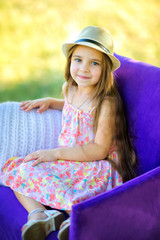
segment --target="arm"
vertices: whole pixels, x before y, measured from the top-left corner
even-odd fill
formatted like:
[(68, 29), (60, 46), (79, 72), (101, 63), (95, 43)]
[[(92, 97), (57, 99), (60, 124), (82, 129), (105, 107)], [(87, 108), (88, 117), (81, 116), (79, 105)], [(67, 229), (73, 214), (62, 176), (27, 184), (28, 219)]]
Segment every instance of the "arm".
[(84, 145), (83, 146), (79, 146), (67, 148), (60, 148), (56, 150), (57, 152), (57, 159), (71, 160), (74, 161), (92, 161), (104, 159), (107, 155), (112, 144), (114, 136), (115, 128), (115, 112), (114, 103), (109, 99), (105, 99), (102, 104), (101, 110), (98, 122), (98, 126), (94, 141), (93, 143)]
[(20, 106), (22, 110), (25, 110), (27, 112), (35, 108), (39, 108), (38, 111), (38, 113), (40, 113), (44, 111), (49, 108), (54, 109), (62, 110), (64, 103), (64, 99), (49, 98), (48, 96), (48, 98), (44, 98), (33, 100), (23, 101)]
[(112, 144), (114, 136), (114, 132), (115, 112), (113, 103), (109, 99), (105, 99), (102, 105), (102, 106), (98, 122), (98, 126), (94, 141), (93, 143), (84, 145), (82, 146), (58, 148), (50, 150), (42, 150), (29, 154), (25, 159), (26, 162), (34, 159), (35, 160), (33, 164), (33, 166), (40, 162), (45, 161), (65, 160), (78, 161), (91, 161), (104, 159), (107, 155), (110, 148)]
[[(21, 109), (26, 111), (27, 112), (35, 108), (39, 108), (38, 111), (38, 113), (40, 113), (44, 111), (49, 108), (53, 109), (62, 110), (62, 109), (64, 105), (64, 99), (51, 98), (47, 97), (48, 98), (43, 98), (34, 100), (22, 101), (21, 106), (20, 104)], [(62, 91), (64, 91), (64, 88), (66, 83), (64, 83), (62, 87)]]

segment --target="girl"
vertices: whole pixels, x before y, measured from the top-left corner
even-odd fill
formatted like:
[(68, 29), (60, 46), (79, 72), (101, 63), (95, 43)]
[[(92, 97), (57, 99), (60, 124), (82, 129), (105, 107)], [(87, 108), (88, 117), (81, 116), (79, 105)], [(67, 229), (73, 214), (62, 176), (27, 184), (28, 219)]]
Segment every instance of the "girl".
[[(113, 71), (118, 68), (120, 64), (117, 58), (113, 56), (113, 42), (110, 34), (105, 28), (90, 26), (83, 30), (74, 42), (64, 44), (62, 49), (67, 58), (65, 77), (66, 81), (63, 87), (64, 100), (48, 98), (22, 102), (21, 106), (22, 110), (29, 111), (34, 108), (39, 107), (39, 114), (48, 108), (63, 109), (63, 113), (62, 130), (59, 137), (59, 148), (48, 150), (40, 150), (30, 154), (24, 158), (15, 158), (9, 159), (2, 169), (1, 177), (6, 185), (13, 189), (19, 201), (29, 213), (29, 219), (22, 229), (22, 238), (26, 240), (29, 239), (44, 239), (50, 232), (60, 228), (58, 239), (67, 239), (70, 219), (65, 221), (64, 214), (58, 210), (65, 210), (70, 215), (72, 205), (94, 196), (102, 192), (107, 191), (119, 185), (135, 176), (134, 169), (136, 162), (135, 155), (129, 137), (122, 101), (115, 85), (113, 77)], [(57, 210), (46, 210), (46, 205)]]

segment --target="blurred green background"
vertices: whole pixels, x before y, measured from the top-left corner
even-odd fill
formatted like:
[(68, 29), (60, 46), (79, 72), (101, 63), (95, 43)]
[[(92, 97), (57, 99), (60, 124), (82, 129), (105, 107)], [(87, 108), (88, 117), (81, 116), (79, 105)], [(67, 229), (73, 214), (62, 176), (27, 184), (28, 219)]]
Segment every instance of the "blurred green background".
[(64, 80), (63, 73), (64, 73), (65, 59), (61, 51), (61, 46), (63, 42), (75, 36), (80, 30), (89, 25), (95, 25), (105, 27), (112, 33), (115, 44), (115, 52), (121, 55), (129, 57), (152, 64), (156, 66), (160, 66), (160, 46), (159, 42), (160, 38), (160, 0), (138, 0), (140, 1), (125, 0), (121, 1), (117, 0), (58, 0), (0, 0), (0, 102), (7, 101), (18, 101), (48, 96), (61, 97), (61, 87)]

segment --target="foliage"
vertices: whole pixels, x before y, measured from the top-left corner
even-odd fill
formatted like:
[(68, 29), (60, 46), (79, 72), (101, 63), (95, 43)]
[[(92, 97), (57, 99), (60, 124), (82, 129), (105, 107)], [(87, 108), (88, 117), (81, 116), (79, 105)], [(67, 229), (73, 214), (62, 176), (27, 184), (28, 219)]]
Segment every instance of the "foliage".
[(160, 18), (160, 0), (147, 0), (131, 1), (125, 0), (121, 1), (117, 0), (83, 0), (79, 1), (73, 0), (62, 0), (58, 1), (54, 0), (20, 0), (0, 0), (0, 40), (1, 44), (0, 53), (0, 80), (1, 84), (0, 93), (0, 101), (18, 100), (46, 96), (51, 94), (59, 96), (62, 83), (64, 81), (63, 74), (65, 59), (61, 52), (61, 46), (64, 41), (72, 37), (83, 28), (88, 25), (96, 25), (105, 27), (111, 32), (115, 41), (115, 52), (122, 55), (153, 64), (160, 67), (160, 61), (159, 57), (160, 51), (159, 40)]

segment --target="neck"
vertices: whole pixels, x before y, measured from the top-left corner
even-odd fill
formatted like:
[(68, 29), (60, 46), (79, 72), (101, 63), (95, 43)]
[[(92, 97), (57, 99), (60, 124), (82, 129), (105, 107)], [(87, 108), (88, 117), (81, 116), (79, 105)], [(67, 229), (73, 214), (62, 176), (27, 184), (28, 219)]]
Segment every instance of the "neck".
[(85, 105), (86, 105), (88, 109), (88, 103), (89, 105), (92, 101), (93, 91), (89, 91), (91, 90), (87, 91), (86, 87), (85, 89), (81, 88), (78, 87), (74, 92), (73, 97), (71, 103), (75, 106), (79, 108), (83, 107), (81, 106), (85, 107)]
[(77, 90), (77, 94), (81, 96), (88, 96), (93, 94), (94, 88), (88, 88), (84, 87), (86, 88), (80, 87), (78, 85)]

